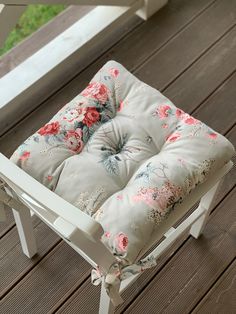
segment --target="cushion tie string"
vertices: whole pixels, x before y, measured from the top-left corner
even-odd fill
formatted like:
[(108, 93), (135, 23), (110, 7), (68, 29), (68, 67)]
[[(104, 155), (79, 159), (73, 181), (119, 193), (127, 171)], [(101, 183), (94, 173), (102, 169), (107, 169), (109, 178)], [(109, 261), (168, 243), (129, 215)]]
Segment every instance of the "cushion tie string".
[(155, 257), (152, 255), (141, 260), (135, 264), (127, 265), (126, 266), (122, 265), (122, 261), (118, 260), (110, 266), (109, 270), (105, 275), (101, 272), (99, 267), (92, 270), (91, 275), (91, 281), (93, 285), (97, 286), (103, 282), (107, 293), (111, 300), (114, 306), (117, 306), (123, 302), (119, 292), (120, 282), (130, 277), (140, 273), (147, 269), (154, 267), (157, 263)]

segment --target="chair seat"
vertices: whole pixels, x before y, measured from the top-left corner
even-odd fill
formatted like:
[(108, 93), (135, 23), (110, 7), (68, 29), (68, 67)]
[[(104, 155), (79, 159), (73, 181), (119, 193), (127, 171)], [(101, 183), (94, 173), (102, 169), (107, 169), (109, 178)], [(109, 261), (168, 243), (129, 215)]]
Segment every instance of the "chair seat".
[(175, 106), (159, 92), (136, 78), (121, 65), (114, 61), (108, 61), (94, 77), (86, 89), (60, 110), (50, 121), (31, 136), (17, 149), (11, 158), (16, 164), (44, 185), (101, 223), (104, 230), (102, 240), (115, 256), (119, 257), (127, 265), (134, 263), (142, 250), (149, 242), (162, 222), (184, 199), (196, 186), (204, 182), (213, 173), (224, 166), (231, 158), (234, 152), (232, 144), (223, 136), (206, 125)]

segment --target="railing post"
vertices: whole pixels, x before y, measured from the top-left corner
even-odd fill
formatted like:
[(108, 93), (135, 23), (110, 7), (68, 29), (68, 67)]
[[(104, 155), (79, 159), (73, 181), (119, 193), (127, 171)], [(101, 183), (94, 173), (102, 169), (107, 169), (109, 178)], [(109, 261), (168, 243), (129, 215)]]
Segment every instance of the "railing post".
[(165, 5), (167, 4), (168, 0), (144, 0), (144, 7), (137, 12), (137, 13), (142, 19), (146, 20), (152, 16), (155, 13), (159, 10)]
[(25, 5), (15, 5), (13, 6), (0, 4), (0, 48), (3, 45), (9, 33), (14, 27), (17, 23), (18, 20), (24, 11), (25, 11), (26, 7)]

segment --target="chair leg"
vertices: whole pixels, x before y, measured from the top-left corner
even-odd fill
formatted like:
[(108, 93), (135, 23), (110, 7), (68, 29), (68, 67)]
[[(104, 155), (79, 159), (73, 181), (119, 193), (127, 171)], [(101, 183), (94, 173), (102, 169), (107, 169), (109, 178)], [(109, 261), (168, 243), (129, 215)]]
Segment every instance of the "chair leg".
[(158, 11), (165, 5), (167, 4), (168, 0), (145, 0), (144, 3), (144, 7), (141, 9), (137, 11), (137, 15), (139, 15), (142, 19), (146, 20), (148, 19), (154, 14)]
[(206, 211), (205, 212), (195, 223), (193, 223), (190, 229), (190, 233), (193, 237), (197, 239), (202, 233), (206, 224), (212, 208), (212, 204), (219, 188), (220, 187), (221, 179), (217, 184), (204, 195), (201, 199), (198, 209), (202, 209)]
[(30, 211), (26, 208), (22, 210), (18, 209), (19, 210), (12, 209), (17, 228), (22, 248), (23, 251), (26, 256), (30, 258), (34, 256), (37, 252), (36, 240), (35, 238)]
[(100, 303), (99, 310), (99, 314), (114, 314), (115, 308), (106, 292), (106, 290), (104, 286), (104, 284), (103, 282), (101, 286)]

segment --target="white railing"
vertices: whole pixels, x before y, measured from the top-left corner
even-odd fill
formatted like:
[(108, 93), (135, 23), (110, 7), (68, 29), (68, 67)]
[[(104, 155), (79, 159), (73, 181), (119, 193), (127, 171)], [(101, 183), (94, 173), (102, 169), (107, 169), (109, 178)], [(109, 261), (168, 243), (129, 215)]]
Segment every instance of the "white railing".
[(2, 0), (0, 6), (0, 47), (2, 46), (12, 28), (13, 28), (24, 11), (29, 4), (39, 4), (93, 5), (97, 6), (86, 15), (30, 57), (0, 79), (0, 135), (30, 111), (34, 109), (32, 102), (28, 102), (34, 95), (51, 81), (55, 80), (66, 71), (66, 67), (70, 67), (78, 62), (78, 54), (81, 58), (100, 41), (105, 39), (111, 32), (132, 15), (136, 13), (142, 18), (146, 20), (168, 2), (168, 0), (38, 0)]

